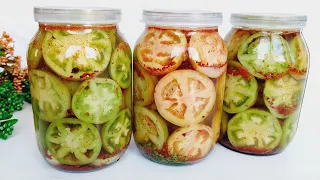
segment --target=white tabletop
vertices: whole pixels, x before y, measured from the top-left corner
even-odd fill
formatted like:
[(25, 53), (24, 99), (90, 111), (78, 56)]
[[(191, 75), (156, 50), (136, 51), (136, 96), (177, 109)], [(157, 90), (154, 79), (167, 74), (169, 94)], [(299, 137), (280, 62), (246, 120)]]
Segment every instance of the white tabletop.
[(27, 104), (22, 111), (13, 114), (20, 120), (15, 126), (14, 134), (6, 141), (0, 141), (0, 180), (69, 180), (73, 179), (80, 180), (102, 180), (115, 179), (119, 180), (132, 179), (142, 180), (145, 179), (151, 180), (196, 179), (228, 180), (234, 179), (258, 180), (320, 180), (320, 174), (319, 167), (320, 163), (319, 138), (318, 132), (311, 129), (304, 121), (307, 116), (302, 115), (298, 132), (295, 138), (287, 150), (278, 155), (263, 157), (245, 155), (231, 151), (219, 145), (217, 145), (212, 153), (204, 160), (196, 164), (189, 166), (168, 166), (155, 163), (144, 158), (138, 151), (133, 141), (124, 155), (117, 163), (103, 169), (97, 171), (86, 173), (74, 173), (64, 172), (53, 168), (47, 164), (40, 154), (36, 145), (31, 106)]

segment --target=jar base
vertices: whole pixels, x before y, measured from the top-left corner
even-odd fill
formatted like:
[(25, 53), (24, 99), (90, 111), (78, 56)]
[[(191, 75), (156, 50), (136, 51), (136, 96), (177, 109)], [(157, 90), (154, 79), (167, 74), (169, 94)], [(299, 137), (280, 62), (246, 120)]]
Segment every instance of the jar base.
[(43, 156), (45, 160), (49, 165), (55, 169), (65, 172), (73, 173), (74, 172), (79, 173), (83, 173), (96, 171), (107, 167), (119, 161), (125, 151), (123, 151), (123, 152), (113, 157), (105, 158), (101, 159), (97, 159), (95, 160), (91, 163), (84, 165), (68, 165), (62, 164), (60, 163), (49, 154), (48, 153), (48, 152)]
[(269, 156), (276, 155), (282, 152), (283, 152), (284, 149), (279, 148), (266, 153), (256, 153), (252, 152), (244, 151), (239, 150), (232, 146), (232, 145), (228, 140), (227, 138), (224, 138), (218, 141), (218, 143), (224, 147), (232, 151), (243, 154), (257, 156)]
[(179, 158), (177, 157), (165, 157), (168, 156), (161, 152), (159, 152), (155, 150), (149, 150), (151, 149), (145, 150), (147, 149), (139, 145), (137, 145), (138, 148), (140, 153), (146, 158), (151, 161), (159, 164), (173, 166), (186, 166), (195, 164), (203, 160), (210, 152), (205, 156), (201, 158), (196, 160), (184, 161), (179, 160)]

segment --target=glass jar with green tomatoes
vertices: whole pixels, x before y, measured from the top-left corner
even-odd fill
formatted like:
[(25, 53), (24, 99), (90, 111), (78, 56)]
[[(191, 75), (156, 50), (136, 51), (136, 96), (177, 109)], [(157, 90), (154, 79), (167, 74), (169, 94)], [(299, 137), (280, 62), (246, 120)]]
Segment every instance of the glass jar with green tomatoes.
[(32, 105), (38, 148), (45, 159), (53, 166), (59, 169), (74, 171), (87, 171), (100, 168), (117, 161), (125, 151), (130, 141), (132, 129), (131, 112), (132, 54), (129, 46), (122, 36), (118, 28), (118, 24), (121, 19), (121, 10), (117, 9), (101, 8), (62, 8), (44, 7), (34, 9), (35, 20), (39, 23), (38, 31), (30, 43), (27, 55)]
[(307, 46), (302, 34), (302, 29), (306, 26), (307, 16), (284, 14), (232, 14), (231, 19), (232, 29), (226, 37), (226, 41), (228, 48), (228, 63), (225, 92), (223, 102), (223, 108), (224, 114), (221, 125), (221, 131), (219, 139), (220, 144), (232, 150), (248, 154), (257, 155), (268, 155), (277, 154), (283, 151), (292, 140), (296, 132), (308, 73), (309, 61), (309, 54)]
[(135, 141), (141, 153), (150, 160), (160, 163), (172, 165), (185, 165), (195, 163), (205, 158), (210, 152), (218, 140), (220, 129), (220, 123), (227, 64), (227, 47), (218, 32), (218, 27), (222, 22), (222, 13), (200, 11), (143, 10), (143, 20), (146, 24), (146, 28), (136, 43), (133, 60), (134, 68), (133, 77), (134, 133)]

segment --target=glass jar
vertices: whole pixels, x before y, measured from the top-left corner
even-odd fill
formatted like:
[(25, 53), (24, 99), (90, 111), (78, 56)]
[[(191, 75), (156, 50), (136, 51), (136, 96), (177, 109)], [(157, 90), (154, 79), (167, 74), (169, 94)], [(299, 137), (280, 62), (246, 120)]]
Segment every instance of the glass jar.
[(232, 29), (225, 39), (228, 47), (228, 65), (225, 94), (223, 102), (223, 115), (221, 126), (220, 143), (224, 146), (235, 151), (257, 155), (270, 155), (279, 153), (288, 146), (296, 131), (304, 93), (308, 71), (309, 58), (308, 49), (302, 34), (302, 28), (305, 27), (307, 19), (305, 16), (280, 14), (232, 14), (231, 19)]
[(129, 143), (131, 135), (131, 108), (132, 57), (130, 47), (121, 35), (117, 25), (121, 18), (121, 10), (117, 9), (85, 8), (48, 8), (34, 8), (35, 21), (39, 22), (39, 29), (29, 46), (28, 53), (28, 64), (33, 113), (38, 146), (41, 153), (50, 164), (59, 169), (74, 171), (84, 171), (97, 169), (117, 161), (125, 151)]
[(216, 143), (219, 136), (221, 115), (227, 63), (227, 47), (218, 32), (218, 27), (222, 22), (222, 13), (195, 11), (189, 11), (143, 10), (143, 22), (147, 24), (145, 30), (137, 42), (134, 54), (133, 93), (134, 115), (134, 136), (136, 144), (143, 155), (154, 162), (176, 165), (192, 164), (206, 157)]

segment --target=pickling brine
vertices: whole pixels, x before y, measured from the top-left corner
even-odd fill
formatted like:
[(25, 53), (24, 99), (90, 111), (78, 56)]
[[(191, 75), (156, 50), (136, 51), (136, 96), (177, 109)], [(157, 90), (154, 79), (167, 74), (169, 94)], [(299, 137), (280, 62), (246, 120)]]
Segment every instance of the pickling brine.
[[(83, 21), (82, 24), (77, 24), (70, 14), (78, 14), (80, 19), (87, 17), (87, 9), (41, 8), (35, 8), (35, 18), (39, 23), (39, 29), (29, 46), (27, 59), (29, 71), (30, 87), (32, 98), (32, 105), (37, 139), (40, 152), (50, 164), (60, 169), (74, 171), (84, 171), (97, 169), (117, 161), (125, 151), (130, 141), (132, 125), (131, 120), (131, 103), (127, 101), (131, 98), (132, 66), (132, 57), (130, 48), (121, 35), (117, 27), (118, 19), (100, 19), (100, 21), (107, 24), (95, 24), (102, 13), (106, 18), (108, 14), (113, 13), (120, 15), (120, 10), (112, 10), (92, 9), (92, 16), (98, 15), (94, 20)], [(52, 18), (57, 18), (53, 12), (66, 13), (65, 17), (52, 22)]]
[(288, 146), (292, 139), (297, 129), (298, 121), (308, 72), (309, 56), (307, 47), (302, 34), (302, 29), (305, 25), (306, 17), (302, 16), (288, 15), (233, 14), (231, 20), (234, 27), (226, 37), (226, 41), (228, 48), (228, 67), (226, 79), (226, 87), (223, 102), (223, 110), (225, 115), (222, 120), (222, 124), (220, 136), (220, 143), (225, 146), (233, 150), (250, 154), (261, 155), (269, 155), (278, 153)]
[[(161, 163), (179, 165), (195, 163), (207, 156), (218, 140), (220, 129), (220, 122), (227, 64), (227, 47), (217, 31), (222, 19), (221, 14), (208, 12), (179, 12), (157, 11), (144, 11), (144, 20), (146, 24), (146, 28), (137, 42), (134, 54), (133, 91), (134, 117), (134, 137), (137, 145), (142, 154), (153, 161)], [(207, 16), (211, 18), (209, 22), (193, 22), (188, 19), (196, 16)], [(180, 23), (186, 23), (177, 25), (173, 17), (179, 17)]]

